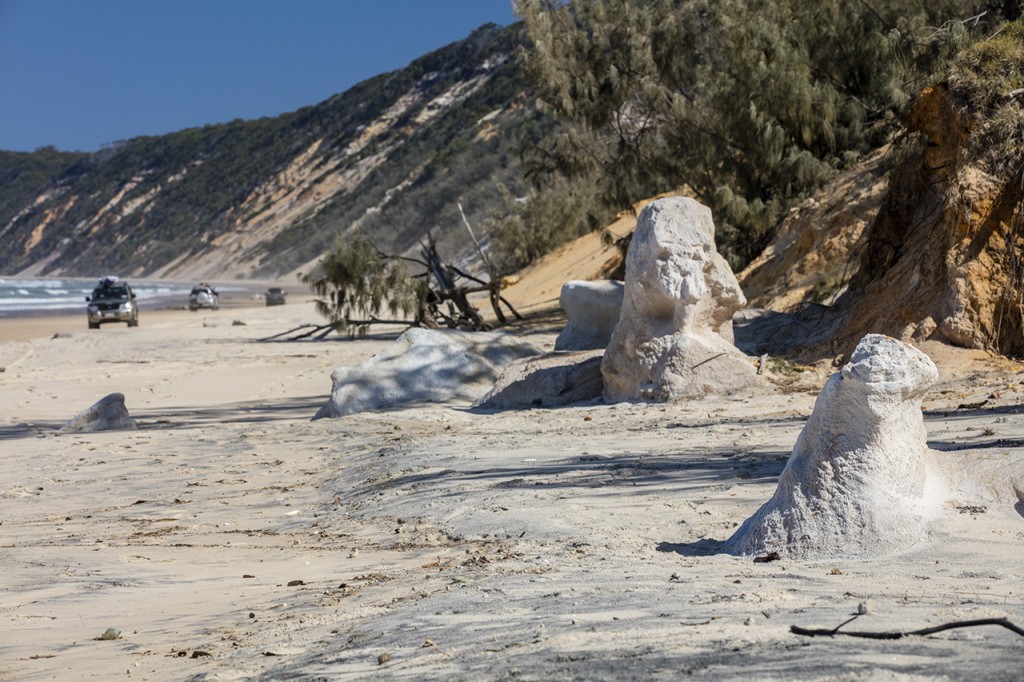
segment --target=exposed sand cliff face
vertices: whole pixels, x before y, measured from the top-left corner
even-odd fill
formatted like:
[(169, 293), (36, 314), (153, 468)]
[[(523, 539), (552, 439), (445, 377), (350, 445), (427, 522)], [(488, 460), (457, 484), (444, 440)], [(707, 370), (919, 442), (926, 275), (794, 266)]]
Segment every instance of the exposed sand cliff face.
[(737, 276), (751, 307), (785, 311), (806, 303), (830, 303), (843, 290), (856, 265), (856, 253), (877, 214), (888, 189), (889, 154), (891, 149), (886, 146), (853, 168), (839, 175), (814, 196), (793, 209), (775, 237), (760, 255)]
[[(269, 242), (285, 230), (320, 211), (337, 197), (357, 191), (361, 183), (375, 170), (387, 162), (391, 154), (400, 148), (400, 140), (408, 137), (486, 84), (491, 74), (485, 73), (465, 82), (458, 82), (443, 94), (432, 99), (409, 121), (402, 123), (404, 116), (423, 99), (424, 89), (418, 85), (372, 122), (362, 127), (358, 137), (340, 151), (330, 149), (326, 139), (317, 139), (284, 169), (255, 189), (240, 205), (229, 210), (232, 220), (232, 229), (209, 240), (210, 247), (195, 254), (186, 254), (149, 275), (166, 278), (243, 278), (252, 276), (261, 263), (257, 255), (259, 245)], [(416, 178), (412, 176), (389, 190), (382, 203), (408, 187)], [(370, 144), (390, 136), (396, 138), (384, 144), (375, 153), (360, 156)], [(366, 211), (380, 210), (379, 204)]]
[[(814, 198), (797, 208), (768, 248), (739, 277), (752, 306), (788, 314), (773, 327), (781, 333), (787, 323), (803, 331), (788, 335), (793, 346), (802, 345), (802, 354), (817, 357), (847, 354), (866, 333), (877, 332), (912, 341), (933, 340), (1017, 356), (1024, 354), (1024, 262), (1024, 221), (1020, 212), (1024, 189), (1014, 177), (994, 177), (965, 153), (972, 135), (972, 120), (952, 103), (945, 87), (937, 86), (923, 90), (910, 108), (906, 124), (918, 142), (883, 150), (858, 167), (842, 174)], [(829, 307), (801, 312), (801, 305), (816, 302)], [(808, 315), (817, 317), (807, 334)]]
[(894, 171), (892, 187), (870, 231), (858, 261), (858, 271), (839, 307), (848, 310), (836, 333), (844, 345), (871, 330), (906, 339), (933, 339), (971, 348), (989, 348), (1005, 354), (1021, 355), (1024, 351), (1020, 254), (1024, 248), (1021, 207), (1024, 190), (1015, 178), (997, 178), (965, 160), (965, 149), (970, 137), (972, 121), (961, 114), (941, 86), (924, 90), (913, 104), (908, 121), (909, 129), (922, 137), (921, 146)]

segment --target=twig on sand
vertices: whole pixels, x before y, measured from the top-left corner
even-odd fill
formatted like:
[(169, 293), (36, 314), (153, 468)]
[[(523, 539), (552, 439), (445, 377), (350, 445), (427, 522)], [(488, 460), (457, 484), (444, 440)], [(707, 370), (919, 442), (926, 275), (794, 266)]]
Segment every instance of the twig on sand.
[(698, 363), (689, 369), (693, 370), (703, 365), (727, 354), (726, 352), (720, 352)]
[(789, 629), (794, 634), (808, 636), (829, 636), (842, 635), (860, 638), (894, 640), (909, 636), (924, 636), (952, 629), (988, 625), (998, 625), (1010, 630), (1024, 637), (1024, 629), (1005, 618), (991, 618), (951, 622), (927, 628), (909, 631), (892, 631), (888, 632), (872, 631), (840, 631), (840, 629), (857, 618), (859, 616), (854, 616), (833, 629), (811, 629), (793, 625)]

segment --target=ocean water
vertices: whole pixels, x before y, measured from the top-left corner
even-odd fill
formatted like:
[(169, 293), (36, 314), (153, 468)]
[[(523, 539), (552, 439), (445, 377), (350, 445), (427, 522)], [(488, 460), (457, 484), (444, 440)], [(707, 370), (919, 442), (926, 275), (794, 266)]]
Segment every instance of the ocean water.
[[(63, 314), (81, 312), (84, 316), (86, 304), (85, 298), (90, 295), (98, 282), (98, 278), (28, 278), (0, 277), (0, 317)], [(154, 309), (187, 305), (192, 283), (178, 283), (158, 281), (127, 280), (136, 294), (140, 309)], [(225, 288), (218, 286), (218, 291), (224, 294)]]

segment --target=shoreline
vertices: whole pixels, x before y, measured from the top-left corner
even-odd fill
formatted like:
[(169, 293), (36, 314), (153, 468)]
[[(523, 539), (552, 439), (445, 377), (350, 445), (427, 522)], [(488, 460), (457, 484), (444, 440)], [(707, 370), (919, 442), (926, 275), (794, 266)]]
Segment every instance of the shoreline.
[[(283, 287), (296, 302), (308, 299), (311, 294), (306, 286), (296, 280), (202, 280), (212, 285), (219, 292), (220, 309), (244, 308), (265, 305), (265, 291), (270, 287)], [(148, 313), (178, 310), (188, 311), (188, 292), (198, 282), (189, 280), (150, 279), (146, 278), (124, 278), (130, 284), (140, 283), (173, 287), (182, 291), (161, 293), (139, 292), (139, 310)], [(87, 304), (83, 297), (82, 301), (48, 307), (0, 308), (0, 328), (6, 327), (12, 320), (67, 318), (84, 318)], [(77, 281), (94, 281), (90, 278), (74, 277), (59, 278), (53, 277), (17, 277), (0, 275), (0, 281), (9, 280), (44, 282), (50, 280)], [(6, 338), (5, 334), (0, 330), (0, 338)]]
[[(120, 330), (124, 333), (131, 331), (124, 323), (105, 324), (98, 330), (88, 330), (84, 302), (81, 311), (41, 311), (18, 315), (0, 315), (0, 343), (11, 341), (27, 341), (65, 336), (78, 333), (99, 334), (114, 332)], [(187, 305), (166, 305), (155, 308), (140, 306), (140, 328), (156, 326), (187, 326), (196, 323), (231, 323), (227, 318), (247, 310), (266, 308), (262, 293), (222, 295), (219, 310), (202, 309), (194, 312), (187, 309)], [(314, 299), (311, 295), (303, 293), (279, 308), (294, 308)], [(308, 321), (315, 322), (322, 319), (318, 316)]]

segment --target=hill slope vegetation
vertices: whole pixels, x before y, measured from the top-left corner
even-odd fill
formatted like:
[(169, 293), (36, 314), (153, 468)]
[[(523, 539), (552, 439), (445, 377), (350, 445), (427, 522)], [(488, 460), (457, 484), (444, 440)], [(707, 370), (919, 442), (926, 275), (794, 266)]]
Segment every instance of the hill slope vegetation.
[(304, 267), (329, 248), (337, 236), (357, 228), (381, 249), (400, 251), (410, 248), (428, 230), (435, 230), (439, 243), (455, 250), (465, 242), (456, 202), (462, 202), (471, 221), (477, 222), (503, 200), (496, 187), (517, 182), (520, 140), (545, 121), (528, 104), (514, 51), (523, 39), (521, 26), (504, 28), (488, 25), (459, 42), (422, 57), (401, 70), (375, 77), (319, 104), (273, 118), (233, 122), (114, 143), (94, 153), (63, 153), (49, 148), (30, 153), (0, 152), (0, 238), (15, 247), (0, 251), (0, 273), (34, 275), (92, 275), (110, 272), (131, 276), (196, 277), (274, 277)]

